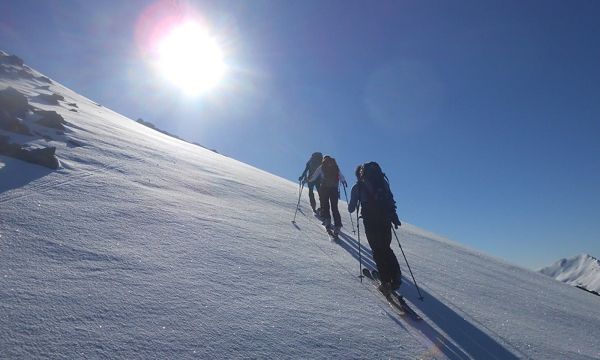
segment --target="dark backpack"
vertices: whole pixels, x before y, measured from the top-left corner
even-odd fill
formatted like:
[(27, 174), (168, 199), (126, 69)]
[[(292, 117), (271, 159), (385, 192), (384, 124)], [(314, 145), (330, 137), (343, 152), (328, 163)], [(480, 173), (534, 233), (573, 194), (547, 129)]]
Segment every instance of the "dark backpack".
[(321, 166), (323, 175), (321, 185), (325, 187), (337, 187), (339, 179), (339, 169), (337, 164), (334, 158), (325, 155)]
[(379, 219), (383, 221), (391, 221), (396, 213), (396, 206), (389, 185), (387, 178), (379, 166), (376, 162), (370, 162), (364, 164), (362, 168), (361, 186), (362, 190), (367, 196), (367, 201), (363, 204), (361, 204), (363, 208), (362, 213), (365, 218), (370, 219)]

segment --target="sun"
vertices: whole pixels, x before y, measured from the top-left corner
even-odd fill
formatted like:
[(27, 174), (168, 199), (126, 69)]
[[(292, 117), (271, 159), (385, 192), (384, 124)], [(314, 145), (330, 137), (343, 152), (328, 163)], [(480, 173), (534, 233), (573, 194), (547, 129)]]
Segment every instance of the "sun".
[(222, 78), (226, 70), (222, 52), (216, 40), (206, 30), (196, 23), (188, 22), (173, 28), (160, 42), (158, 46), (158, 58), (157, 65), (162, 75), (189, 95), (195, 95), (204, 93), (216, 86)]

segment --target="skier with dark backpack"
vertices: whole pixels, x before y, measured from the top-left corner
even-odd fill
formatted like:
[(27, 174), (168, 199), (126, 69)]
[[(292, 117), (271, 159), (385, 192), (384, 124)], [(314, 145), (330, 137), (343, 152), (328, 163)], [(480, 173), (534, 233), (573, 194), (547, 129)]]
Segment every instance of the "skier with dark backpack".
[(311, 157), (308, 161), (304, 170), (298, 180), (303, 183), (307, 183), (309, 191), (309, 199), (311, 207), (314, 213), (318, 214), (318, 209), (316, 209), (316, 200), (315, 200), (313, 188), (316, 188), (317, 192), (319, 192), (320, 184), (320, 179), (313, 181), (307, 181), (315, 172), (317, 168), (321, 165), (323, 157), (321, 152), (314, 152)]
[[(339, 183), (347, 185), (345, 178), (341, 173), (335, 159), (329, 156), (324, 156), (321, 164), (309, 180), (310, 181), (317, 181), (319, 178), (321, 182), (319, 192), (321, 210), (320, 215), (323, 221), (323, 225), (330, 231), (331, 230), (334, 236), (338, 236), (342, 223), (338, 207), (339, 191)], [(330, 206), (334, 221), (333, 228), (331, 223)]]
[(381, 282), (379, 290), (386, 295), (399, 288), (401, 281), (401, 271), (396, 257), (390, 246), (392, 238), (391, 229), (392, 223), (396, 229), (401, 225), (396, 210), (396, 205), (386, 176), (376, 162), (370, 162), (359, 166), (356, 170), (357, 183), (352, 187), (350, 200), (347, 210), (351, 213), (360, 208), (366, 235), (373, 254), (378, 270)]

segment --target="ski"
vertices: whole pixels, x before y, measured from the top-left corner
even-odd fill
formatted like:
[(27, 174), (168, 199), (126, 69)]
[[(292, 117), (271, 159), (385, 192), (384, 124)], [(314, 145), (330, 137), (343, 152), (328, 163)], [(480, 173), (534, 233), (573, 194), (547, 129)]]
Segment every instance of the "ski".
[[(377, 289), (378, 292), (385, 297), (389, 304), (402, 316), (407, 315), (414, 320), (418, 321), (422, 320), (421, 316), (416, 313), (406, 302), (403, 297), (403, 296), (395, 292), (386, 295), (382, 293)], [(372, 271), (367, 268), (363, 268), (362, 272), (365, 277), (372, 281), (377, 288), (380, 284), (378, 273), (377, 271)]]

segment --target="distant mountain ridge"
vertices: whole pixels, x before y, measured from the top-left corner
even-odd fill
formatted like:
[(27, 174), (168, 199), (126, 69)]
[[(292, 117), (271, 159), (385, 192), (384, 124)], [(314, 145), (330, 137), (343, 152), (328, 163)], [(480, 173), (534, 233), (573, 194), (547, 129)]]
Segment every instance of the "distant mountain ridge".
[(539, 270), (539, 272), (560, 281), (600, 295), (600, 260), (587, 254), (583, 254), (569, 258), (564, 258), (549, 266)]

